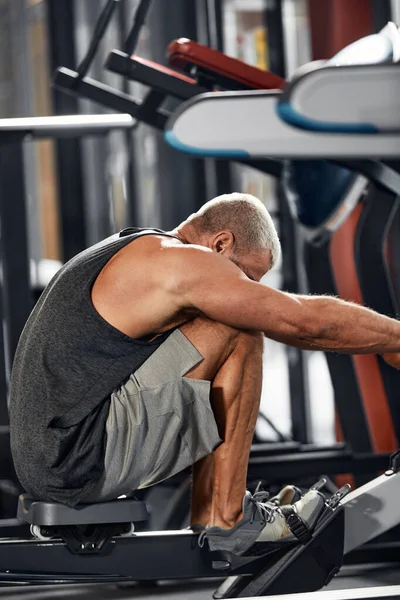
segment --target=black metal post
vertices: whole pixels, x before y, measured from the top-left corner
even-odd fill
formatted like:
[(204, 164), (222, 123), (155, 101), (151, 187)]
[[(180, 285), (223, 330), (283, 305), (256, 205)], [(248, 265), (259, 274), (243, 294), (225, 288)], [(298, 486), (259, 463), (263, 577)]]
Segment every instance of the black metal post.
[[(0, 215), (1, 231), (0, 250), (2, 270), (2, 298), (0, 302), (3, 308), (3, 324), (5, 321), (5, 348), (0, 343), (0, 366), (5, 363), (5, 379), (3, 373), (4, 369), (0, 368), (0, 394), (5, 392), (5, 384), (8, 380), (20, 335), (32, 308), (32, 302), (31, 298), (26, 215), (26, 203), (23, 148), (23, 137), (19, 136), (0, 144)], [(8, 421), (6, 403), (0, 403), (0, 424), (4, 424)]]
[[(135, 150), (133, 138), (133, 133), (130, 131), (124, 133), (127, 156), (127, 175), (126, 179), (128, 206), (128, 221), (133, 225), (138, 222), (138, 208), (137, 189), (135, 183)], [(118, 23), (120, 46), (122, 47), (124, 40), (126, 40), (128, 34), (127, 30), (126, 7), (126, 0), (122, 0), (119, 4), (117, 15)], [(122, 80), (122, 91), (128, 95), (130, 92), (130, 83), (128, 79), (124, 77)]]
[[(160, 199), (162, 227), (167, 228), (175, 226), (190, 214), (198, 209), (207, 199), (204, 170), (204, 160), (194, 159), (176, 151), (166, 145), (162, 136), (157, 133), (157, 147)], [(155, 2), (152, 10), (149, 15), (148, 26), (152, 41), (151, 49), (152, 53), (151, 58), (157, 62), (166, 64), (166, 47), (174, 39), (180, 37), (196, 38), (196, 17), (193, 3), (186, 0), (174, 0), (174, 2)]]
[[(223, 19), (223, 0), (205, 0), (206, 4), (207, 24), (207, 31), (208, 45), (217, 50), (223, 52), (224, 48)], [(217, 160), (212, 161), (215, 174), (214, 176), (215, 194), (218, 195), (231, 192), (233, 183), (232, 170), (231, 161)]]
[(141, 0), (135, 14), (133, 26), (124, 45), (124, 51), (128, 54), (132, 54), (136, 48), (142, 28), (143, 27), (149, 11), (153, 0)]
[(87, 73), (94, 59), (108, 27), (110, 23), (118, 4), (122, 0), (108, 0), (98, 19), (89, 48), (86, 54), (78, 67), (77, 72), (80, 78), (84, 77)]
[(282, 0), (269, 0), (266, 5), (264, 16), (264, 20), (268, 34), (269, 70), (282, 78), (286, 78), (285, 56), (283, 39), (284, 41), (282, 6)]
[[(86, 246), (83, 175), (81, 146), (80, 139), (64, 139), (55, 141), (58, 182), (58, 192), (61, 220), (63, 259), (66, 261), (87, 247)], [(76, 59), (74, 33), (75, 29), (73, 2), (69, 0), (46, 0), (47, 6), (50, 60), (51, 71), (62, 65), (72, 69), (76, 68)], [(53, 97), (54, 115), (76, 114), (80, 112), (77, 98), (53, 89)]]
[(391, 4), (390, 0), (371, 0), (371, 4), (373, 21), (373, 32), (378, 32), (390, 21), (392, 17), (391, 12)]

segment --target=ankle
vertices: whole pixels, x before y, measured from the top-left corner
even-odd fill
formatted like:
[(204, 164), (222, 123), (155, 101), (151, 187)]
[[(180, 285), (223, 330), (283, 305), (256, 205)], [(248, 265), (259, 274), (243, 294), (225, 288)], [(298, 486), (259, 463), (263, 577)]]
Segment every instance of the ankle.
[(222, 516), (223, 515), (217, 515), (212, 519), (210, 521), (208, 525), (211, 527), (218, 527), (222, 529), (232, 529), (243, 517), (243, 513), (241, 509), (240, 512)]
[(199, 525), (200, 526), (205, 527), (209, 524), (210, 520), (210, 515), (208, 512), (207, 514), (203, 514), (191, 515), (190, 524), (191, 527), (195, 525)]

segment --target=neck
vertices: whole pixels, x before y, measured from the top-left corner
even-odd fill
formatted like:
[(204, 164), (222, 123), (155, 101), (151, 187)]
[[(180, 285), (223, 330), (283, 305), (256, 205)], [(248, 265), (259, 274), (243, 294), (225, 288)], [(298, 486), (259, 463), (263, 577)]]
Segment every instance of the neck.
[(185, 221), (172, 231), (171, 233), (181, 239), (183, 243), (188, 244), (203, 245), (201, 236), (198, 233), (195, 227), (189, 222)]

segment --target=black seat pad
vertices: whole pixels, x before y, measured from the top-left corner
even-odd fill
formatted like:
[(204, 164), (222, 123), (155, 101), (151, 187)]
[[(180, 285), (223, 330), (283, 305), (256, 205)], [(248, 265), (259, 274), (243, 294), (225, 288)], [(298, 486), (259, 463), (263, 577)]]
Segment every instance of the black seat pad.
[(17, 518), (32, 525), (47, 526), (83, 525), (94, 524), (117, 523), (126, 523), (144, 521), (148, 520), (148, 515), (145, 503), (127, 498), (112, 501), (93, 504), (80, 504), (73, 508), (58, 503), (48, 502), (42, 502), (37, 500), (31, 496), (24, 494), (19, 497)]

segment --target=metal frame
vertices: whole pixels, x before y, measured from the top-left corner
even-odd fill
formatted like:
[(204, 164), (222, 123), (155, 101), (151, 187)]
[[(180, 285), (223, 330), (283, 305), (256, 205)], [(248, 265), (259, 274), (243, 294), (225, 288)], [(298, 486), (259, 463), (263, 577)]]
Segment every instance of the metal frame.
[(30, 285), (30, 279), (26, 209), (26, 197), (22, 137), (18, 134), (6, 144), (0, 144), (0, 220), (3, 225), (1, 229), (1, 246), (0, 250), (2, 267), (3, 308), (5, 320), (5, 371), (7, 384), (9, 379), (14, 355), (20, 335), (32, 308)]
[(128, 114), (105, 114), (94, 115), (72, 115), (45, 117), (36, 117), (5, 119), (0, 119), (0, 145), (4, 139), (5, 135), (11, 135), (16, 134), (33, 139), (62, 138), (92, 135), (100, 135), (105, 134), (114, 129), (123, 130), (131, 130), (135, 125), (134, 119)]
[(114, 537), (98, 550), (95, 546), (73, 551), (69, 550), (66, 543), (56, 539), (46, 541), (9, 539), (0, 541), (1, 582), (10, 584), (35, 583), (61, 583), (121, 581), (133, 580), (140, 581), (197, 577), (220, 577), (225, 574), (230, 576), (218, 593), (218, 598), (242, 597), (255, 595), (317, 590), (329, 581), (340, 569), (344, 555), (393, 527), (400, 521), (397, 508), (400, 485), (400, 474), (393, 471), (398, 462), (394, 456), (391, 467), (386, 473), (349, 494), (347, 485), (326, 501), (326, 507), (317, 524), (313, 535), (301, 544), (282, 546), (271, 545), (268, 554), (258, 557), (237, 557), (224, 552), (209, 552), (206, 547), (199, 547), (198, 536), (189, 530), (165, 532), (139, 533), (127, 538)]
[[(126, 182), (127, 190), (126, 194), (128, 199), (128, 218), (131, 223), (138, 223), (138, 205), (139, 201), (137, 188), (135, 184), (135, 161), (136, 159), (134, 142), (132, 136), (129, 132), (125, 132), (125, 140), (127, 160), (127, 171)], [(127, 39), (128, 32), (126, 18), (126, 7), (124, 2), (120, 2), (118, 8), (117, 14), (120, 43)], [(122, 90), (125, 94), (129, 95), (129, 83), (126, 79), (122, 79)]]
[(283, 7), (284, 0), (276, 0), (273, 2), (266, 2), (266, 6), (264, 12), (264, 18), (268, 34), (269, 60), (269, 68), (271, 72), (285, 79), (287, 74), (286, 70), (284, 34)]

